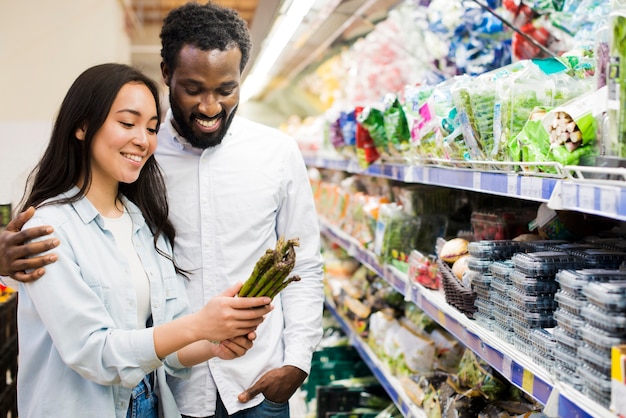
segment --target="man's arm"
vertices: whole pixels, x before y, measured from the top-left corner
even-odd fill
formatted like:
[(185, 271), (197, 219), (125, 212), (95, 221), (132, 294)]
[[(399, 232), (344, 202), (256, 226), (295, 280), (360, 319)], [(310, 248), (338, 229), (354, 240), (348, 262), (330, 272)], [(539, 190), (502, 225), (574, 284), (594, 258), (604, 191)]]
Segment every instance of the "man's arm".
[(60, 245), (56, 238), (25, 244), (31, 240), (51, 234), (54, 230), (49, 226), (44, 226), (21, 230), (24, 225), (35, 214), (35, 209), (30, 207), (12, 220), (0, 235), (0, 275), (9, 276), (18, 282), (28, 282), (38, 279), (45, 274), (44, 266), (55, 262), (58, 257), (54, 254), (47, 254), (43, 256), (35, 256)]

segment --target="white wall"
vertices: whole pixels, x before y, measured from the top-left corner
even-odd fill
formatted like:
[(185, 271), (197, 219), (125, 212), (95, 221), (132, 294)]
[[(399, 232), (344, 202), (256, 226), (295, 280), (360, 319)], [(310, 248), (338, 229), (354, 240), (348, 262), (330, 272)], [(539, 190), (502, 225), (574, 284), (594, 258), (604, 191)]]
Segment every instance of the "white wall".
[(53, 119), (66, 91), (77, 76), (89, 66), (105, 62), (130, 62), (130, 39), (126, 32), (122, 0), (32, 0), (28, 1), (0, 0), (0, 204), (12, 203), (16, 205), (22, 195), (25, 177), (38, 160), (46, 145)]

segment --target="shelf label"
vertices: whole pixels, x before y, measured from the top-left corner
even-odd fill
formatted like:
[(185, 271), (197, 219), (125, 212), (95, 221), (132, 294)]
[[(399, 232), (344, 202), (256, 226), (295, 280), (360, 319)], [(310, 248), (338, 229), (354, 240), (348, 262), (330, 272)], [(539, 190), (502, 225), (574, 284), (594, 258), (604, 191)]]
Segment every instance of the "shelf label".
[(512, 381), (512, 358), (506, 355), (503, 356), (502, 364), (502, 368), (501, 373), (507, 380)]
[(507, 177), (507, 194), (511, 196), (517, 196), (517, 190), (518, 178), (517, 174), (508, 174)]
[(595, 194), (596, 188), (593, 186), (579, 185), (578, 190), (578, 206), (582, 209), (590, 211), (596, 210), (595, 203)]
[(617, 197), (619, 193), (619, 189), (615, 188), (601, 188), (600, 191), (600, 209), (603, 214), (617, 215)]
[(439, 310), (438, 311), (438, 322), (439, 322), (441, 326), (446, 327), (446, 317), (443, 311)]
[(521, 184), (520, 197), (533, 198), (533, 199), (542, 198), (542, 193), (543, 179), (539, 178), (524, 176), (521, 179)]
[(474, 190), (481, 190), (481, 172), (473, 172), (472, 186)]
[(522, 382), (522, 389), (528, 393), (532, 395), (533, 394), (534, 380), (534, 374), (528, 370), (524, 369), (523, 373)]
[(577, 185), (570, 183), (562, 183), (561, 191), (561, 195), (562, 207), (567, 209), (571, 209), (576, 208), (577, 204)]
[(424, 167), (423, 170), (423, 180), (422, 178), (423, 183), (429, 183), (430, 181), (429, 177), (430, 172), (430, 168), (428, 167)]

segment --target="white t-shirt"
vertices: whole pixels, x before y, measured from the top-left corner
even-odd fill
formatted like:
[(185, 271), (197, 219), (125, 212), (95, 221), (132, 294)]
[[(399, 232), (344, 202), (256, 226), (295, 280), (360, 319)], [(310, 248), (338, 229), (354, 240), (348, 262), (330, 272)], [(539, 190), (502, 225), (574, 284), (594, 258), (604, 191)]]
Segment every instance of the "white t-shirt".
[(124, 210), (123, 215), (118, 218), (108, 218), (103, 216), (105, 226), (114, 236), (116, 244), (121, 253), (126, 255), (131, 269), (131, 276), (133, 279), (137, 297), (137, 318), (138, 328), (145, 328), (146, 322), (151, 315), (150, 298), (150, 283), (142, 264), (134, 248), (132, 241), (132, 220), (129, 214)]

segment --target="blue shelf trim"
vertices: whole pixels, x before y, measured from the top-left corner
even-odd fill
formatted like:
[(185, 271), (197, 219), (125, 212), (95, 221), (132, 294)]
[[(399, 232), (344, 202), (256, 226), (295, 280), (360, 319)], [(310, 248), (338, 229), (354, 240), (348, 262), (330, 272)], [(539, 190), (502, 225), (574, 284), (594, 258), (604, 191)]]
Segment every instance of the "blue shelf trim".
[(610, 183), (574, 182), (568, 179), (527, 175), (523, 173), (482, 171), (472, 169), (421, 165), (409, 165), (397, 163), (375, 163), (366, 168), (360, 167), (356, 161), (317, 157), (305, 157), (305, 163), (311, 167), (323, 168), (392, 179), (408, 183), (419, 183), (467, 190), (541, 202), (546, 202), (552, 199), (558, 184), (563, 185), (564, 200), (563, 209), (572, 209), (626, 221), (626, 189), (623, 182)]
[(425, 417), (425, 414), (421, 415), (412, 410), (418, 407), (410, 405), (410, 402), (404, 400), (402, 394), (391, 382), (385, 371), (380, 368), (372, 357), (369, 350), (366, 348), (366, 344), (361, 338), (354, 334), (352, 328), (344, 318), (330, 302), (325, 304), (327, 309), (339, 323), (343, 330), (349, 337), (350, 343), (356, 350), (377, 379), (379, 381), (390, 398), (398, 408), (405, 418), (420, 418)]

